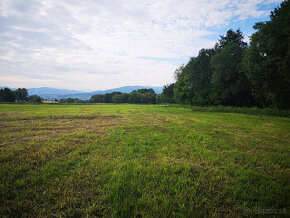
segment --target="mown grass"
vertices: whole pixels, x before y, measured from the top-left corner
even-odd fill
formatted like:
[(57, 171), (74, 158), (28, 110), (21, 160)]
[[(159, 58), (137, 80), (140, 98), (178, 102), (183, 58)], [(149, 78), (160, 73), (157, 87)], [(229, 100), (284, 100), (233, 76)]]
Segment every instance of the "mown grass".
[(289, 216), (290, 142), (290, 118), (231, 113), (205, 112), (182, 107), (168, 107), (160, 105), (31, 105), (0, 104), (0, 111), (0, 217), (33, 216), (63, 216), (144, 217), (234, 217), (248, 215), (261, 215)]

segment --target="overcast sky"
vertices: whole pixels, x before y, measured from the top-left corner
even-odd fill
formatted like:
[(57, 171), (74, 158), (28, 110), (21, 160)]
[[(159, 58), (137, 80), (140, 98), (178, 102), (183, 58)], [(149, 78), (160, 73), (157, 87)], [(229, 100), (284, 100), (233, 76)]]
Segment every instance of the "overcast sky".
[(188, 61), (189, 57), (196, 56), (201, 48), (211, 48), (218, 39), (220, 35), (224, 35), (229, 28), (236, 29), (240, 27), (246, 38), (254, 31), (252, 27), (255, 22), (268, 20), (270, 12), (282, 2), (281, 0), (124, 0), (0, 0), (0, 86), (19, 87), (52, 87), (88, 91), (112, 88), (128, 85), (162, 85), (173, 82), (173, 73), (178, 66)]

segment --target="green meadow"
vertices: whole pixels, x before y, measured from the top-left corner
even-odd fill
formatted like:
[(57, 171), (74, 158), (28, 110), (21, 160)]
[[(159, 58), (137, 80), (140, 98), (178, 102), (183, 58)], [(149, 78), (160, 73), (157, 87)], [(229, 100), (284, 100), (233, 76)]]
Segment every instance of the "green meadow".
[(84, 105), (30, 104), (0, 104), (0, 217), (77, 217), (82, 216), (113, 217), (234, 217), (259, 215), (289, 216), (290, 172), (290, 118), (284, 117), (254, 114), (198, 110), (187, 107), (180, 107), (159, 105), (99, 104)]

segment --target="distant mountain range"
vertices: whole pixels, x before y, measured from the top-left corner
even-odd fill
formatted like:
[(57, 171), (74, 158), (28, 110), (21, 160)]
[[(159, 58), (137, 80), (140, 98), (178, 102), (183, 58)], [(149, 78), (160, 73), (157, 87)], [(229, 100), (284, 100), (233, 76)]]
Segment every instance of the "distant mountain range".
[[(90, 99), (91, 96), (97, 94), (103, 94), (115, 92), (129, 93), (135, 90), (140, 89), (147, 89), (151, 88), (158, 94), (162, 93), (163, 87), (161, 86), (125, 86), (117, 88), (104, 90), (100, 90), (89, 92), (78, 91), (76, 90), (59, 89), (47, 87), (35, 88), (27, 88), (29, 95), (38, 95), (44, 99), (51, 100), (57, 99), (72, 98), (78, 98), (84, 100)], [(9, 87), (4, 86), (0, 86), (0, 89), (7, 88), (9, 88)], [(15, 88), (10, 88), (12, 90), (15, 90)]]

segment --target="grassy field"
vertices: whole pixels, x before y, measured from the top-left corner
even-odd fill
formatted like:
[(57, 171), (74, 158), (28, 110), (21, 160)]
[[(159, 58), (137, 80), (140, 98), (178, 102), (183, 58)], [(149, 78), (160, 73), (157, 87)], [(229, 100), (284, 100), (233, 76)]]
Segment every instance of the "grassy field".
[(0, 217), (33, 216), (48, 216), (61, 217), (65, 216), (146, 217), (230, 217), (271, 214), (277, 216), (289, 216), (290, 172), (290, 118), (229, 113), (194, 111), (190, 108), (176, 107), (167, 107), (159, 105), (30, 105), (0, 104)]

